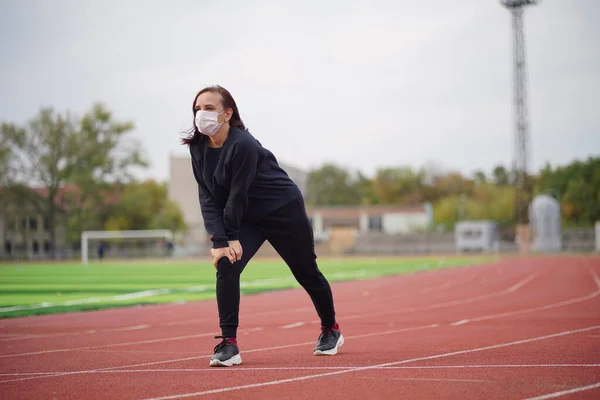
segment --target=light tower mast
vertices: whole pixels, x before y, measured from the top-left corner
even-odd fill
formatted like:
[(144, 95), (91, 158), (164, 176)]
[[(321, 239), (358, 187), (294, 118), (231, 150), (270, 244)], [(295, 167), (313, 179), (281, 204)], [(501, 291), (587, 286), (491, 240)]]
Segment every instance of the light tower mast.
[(529, 223), (528, 206), (532, 197), (531, 183), (528, 174), (529, 152), (529, 131), (527, 109), (525, 57), (523, 22), (523, 11), (526, 6), (538, 4), (538, 0), (500, 0), (501, 4), (510, 10), (512, 17), (513, 45), (514, 49), (514, 96), (515, 118), (515, 151), (514, 166), (516, 193), (516, 223), (522, 225)]

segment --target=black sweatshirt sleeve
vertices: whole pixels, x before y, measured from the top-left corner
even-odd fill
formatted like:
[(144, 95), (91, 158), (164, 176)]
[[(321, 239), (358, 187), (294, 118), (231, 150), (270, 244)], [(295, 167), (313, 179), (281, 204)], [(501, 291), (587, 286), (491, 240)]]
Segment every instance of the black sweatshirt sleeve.
[(213, 248), (219, 248), (228, 247), (228, 241), (223, 216), (223, 212), (213, 198), (204, 183), (197, 161), (196, 161), (192, 155), (192, 167), (194, 176), (198, 184), (198, 189), (200, 205), (206, 231), (212, 235), (211, 239)]
[(247, 191), (256, 174), (259, 160), (259, 149), (258, 144), (249, 140), (242, 140), (237, 142), (233, 150), (231, 162), (231, 169), (232, 173), (229, 196), (225, 207), (223, 220), (225, 224), (227, 236), (229, 240), (239, 240), (239, 232), (241, 219), (248, 205), (248, 196)]

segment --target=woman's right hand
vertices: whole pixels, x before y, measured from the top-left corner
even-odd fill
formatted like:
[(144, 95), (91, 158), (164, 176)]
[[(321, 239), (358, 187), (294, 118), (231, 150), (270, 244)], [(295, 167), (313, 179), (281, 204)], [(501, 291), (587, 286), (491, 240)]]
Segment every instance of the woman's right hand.
[(216, 269), (217, 269), (217, 265), (220, 259), (224, 257), (227, 257), (232, 264), (235, 262), (236, 257), (234, 252), (232, 248), (228, 247), (224, 247), (222, 248), (216, 248), (211, 249), (211, 254), (213, 257), (213, 264), (215, 268)]

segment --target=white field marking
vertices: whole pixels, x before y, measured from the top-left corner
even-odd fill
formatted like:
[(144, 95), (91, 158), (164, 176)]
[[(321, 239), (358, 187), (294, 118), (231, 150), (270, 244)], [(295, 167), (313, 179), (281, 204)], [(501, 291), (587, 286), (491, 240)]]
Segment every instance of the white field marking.
[(591, 385), (579, 387), (572, 389), (556, 392), (548, 394), (530, 398), (525, 400), (542, 400), (560, 397), (570, 394), (576, 393), (593, 389), (600, 388), (600, 382)]
[(0, 339), (0, 342), (12, 341), (28, 339), (46, 338), (55, 337), (68, 336), (88, 334), (92, 334), (110, 332), (119, 332), (146, 329), (151, 326), (147, 324), (143, 324), (139, 325), (131, 326), (115, 328), (95, 329), (90, 329), (83, 331), (62, 332), (46, 334), (22, 334), (23, 336), (14, 337), (5, 339)]
[[(89, 370), (85, 370), (66, 372), (62, 372), (50, 375), (27, 377), (18, 379), (4, 380), (0, 381), (0, 384), (4, 383), (51, 377), (56, 377), (68, 375), (83, 374), (100, 372), (112, 370), (117, 370), (134, 367), (139, 367), (162, 364), (184, 361), (196, 360), (211, 357), (211, 355), (204, 355), (200, 356), (196, 356), (174, 359), (143, 363), (134, 364), (122, 366), (110, 367)], [(439, 324), (435, 324), (431, 325), (405, 328), (397, 330), (393, 330), (349, 336), (345, 336), (346, 340), (351, 339), (399, 333), (411, 331), (415, 331), (425, 329), (439, 327)], [(297, 347), (312, 345), (314, 345), (315, 341), (308, 342), (261, 348), (245, 350), (242, 353), (249, 353)]]
[(517, 364), (479, 365), (476, 364), (472, 365), (446, 365), (424, 366), (398, 366), (382, 367), (382, 369), (453, 369), (482, 368), (561, 368), (584, 367), (600, 367), (600, 364)]
[(133, 354), (152, 354), (156, 355), (163, 354), (179, 355), (184, 354), (189, 355), (197, 353), (199, 354), (199, 352), (183, 351), (160, 351), (138, 350), (130, 350), (116, 349), (112, 350), (94, 349), (89, 350), (80, 350), (81, 352), (100, 353), (113, 353), (126, 354), (124, 353)]
[(111, 296), (86, 298), (60, 302), (45, 302), (31, 305), (15, 306), (0, 308), (0, 313), (53, 307), (67, 307), (75, 305), (94, 303), (105, 301), (120, 301), (161, 295), (173, 293), (192, 292), (202, 292), (208, 289), (204, 286), (199, 286), (195, 287), (181, 288), (166, 289), (168, 288), (160, 289), (147, 290)]
[[(183, 373), (187, 372), (191, 373), (206, 372), (226, 372), (229, 374), (240, 371), (274, 371), (315, 370), (337, 370), (357, 368), (363, 367), (359, 366), (309, 366), (287, 367), (237, 367), (228, 369), (220, 368), (177, 368), (155, 369), (130, 369), (108, 370), (97, 370), (83, 371), (80, 373)], [(517, 364), (513, 365), (448, 365), (426, 366), (395, 366), (372, 368), (382, 370), (405, 369), (409, 370), (430, 369), (464, 369), (477, 368), (481, 369), (508, 368), (564, 368), (587, 367), (595, 368), (600, 366), (600, 364), (532, 364), (520, 365)], [(64, 372), (25, 372), (21, 373), (0, 374), (0, 376), (48, 375), (62, 374)]]
[(282, 329), (289, 329), (299, 327), (305, 325), (305, 322), (297, 322), (295, 323), (294, 323), (286, 325), (279, 327)]
[[(174, 293), (191, 292), (202, 292), (207, 290), (207, 286), (197, 286), (185, 288), (166, 288), (147, 290), (111, 296), (86, 298), (60, 302), (45, 302), (37, 304), (6, 307), (0, 308), (0, 313), (61, 306), (67, 307), (69, 306), (100, 302), (103, 301), (121, 301)], [(300, 286), (294, 277), (290, 277), (243, 281), (239, 284), (241, 288), (262, 286), (266, 285), (284, 283), (293, 283), (298, 286)], [(381, 275), (372, 273), (367, 270), (361, 270), (346, 272), (339, 272), (330, 274), (332, 278), (339, 279), (373, 277), (377, 277)]]
[[(71, 332), (65, 332), (49, 334), (17, 334), (9, 339), (0, 339), (0, 342), (5, 341), (14, 341), (18, 340), (42, 338), (90, 334), (126, 330), (132, 329), (130, 327), (117, 328), (79, 331)], [(247, 314), (247, 317), (277, 315), (293, 312), (302, 312), (306, 311), (311, 312), (315, 311), (313, 307), (302, 307), (286, 310), (274, 310)], [(186, 325), (213, 320), (213, 318), (201, 318), (195, 319), (161, 323), (156, 326), (173, 326)], [(426, 293), (430, 291), (455, 286), (452, 284), (460, 280), (454, 280), (443, 284), (431, 287), (426, 287), (421, 293)], [(276, 282), (275, 278), (268, 280), (261, 280), (246, 282), (245, 286), (252, 286), (258, 283), (262, 284)], [(188, 291), (202, 291), (206, 289), (204, 286), (199, 286), (195, 287), (190, 287)], [(148, 324), (138, 325), (139, 329), (151, 328), (153, 325)], [(82, 299), (83, 302), (90, 302), (103, 299), (92, 298), (90, 299)], [(466, 283), (474, 279), (476, 275), (472, 275), (466, 280), (461, 283)], [(353, 301), (341, 301), (340, 304), (355, 302)], [(280, 278), (285, 280), (286, 282), (295, 278)], [(42, 303), (46, 305), (51, 303)]]
[(0, 376), (15, 376), (34, 375), (51, 375), (56, 373), (58, 372), (25, 372), (21, 373), (1, 373)]
[(600, 324), (596, 326), (588, 327), (570, 331), (566, 331), (532, 338), (475, 348), (428, 356), (409, 359), (393, 362), (373, 365), (342, 370), (304, 376), (270, 381), (245, 385), (227, 387), (219, 389), (210, 390), (191, 393), (186, 393), (148, 399), (144, 400), (161, 400), (174, 399), (220, 393), (259, 387), (272, 386), (287, 383), (301, 381), (330, 376), (339, 375), (352, 372), (363, 371), (377, 368), (433, 359), (441, 358), (500, 348), (538, 341), (571, 334), (589, 331), (600, 328)]
[[(245, 314), (246, 318), (248, 317), (265, 316), (273, 315), (288, 314), (292, 312), (299, 312), (310, 311), (314, 312), (314, 307), (300, 307), (298, 308), (293, 308), (282, 310), (282, 309), (266, 311), (263, 311)], [(212, 321), (216, 318), (212, 317), (206, 318), (194, 319), (179, 321), (167, 322), (158, 324), (158, 326), (172, 326), (187, 325), (196, 323), (201, 322)]]
[(501, 317), (525, 314), (533, 312), (542, 311), (587, 301), (600, 295), (600, 280), (594, 271), (590, 271), (595, 282), (598, 287), (597, 290), (584, 296), (542, 306), (534, 307), (515, 311), (500, 313), (484, 316), (468, 319), (460, 320), (451, 324), (453, 326), (463, 325), (472, 322), (489, 320)]
[[(68, 348), (38, 351), (34, 352), (20, 353), (0, 355), (0, 358), (7, 358), (11, 357), (35, 355), (53, 353), (73, 351), (88, 350), (134, 345), (143, 344), (156, 343), (179, 340), (204, 337), (218, 335), (214, 331), (209, 333), (204, 333), (173, 337), (155, 339), (118, 343), (114, 343), (103, 345), (82, 347), (78, 348)], [(240, 332), (251, 332), (263, 330), (262, 326), (255, 328), (244, 329)]]
[(386, 377), (360, 377), (360, 379), (376, 379), (380, 380), (382, 379), (389, 380), (412, 381), (427, 381), (450, 382), (454, 382), (477, 383), (492, 383), (495, 381), (485, 380), (481, 380), (459, 379), (455, 379), (433, 378), (402, 378), (394, 377), (390, 378)]
[[(437, 303), (422, 307), (412, 307), (399, 310), (387, 311), (364, 314), (358, 314), (346, 316), (343, 317), (344, 320), (359, 319), (368, 317), (390, 315), (409, 313), (433, 309), (449, 307), (473, 302), (490, 298), (502, 296), (514, 292), (537, 277), (537, 273), (533, 273), (517, 283), (506, 289), (500, 291), (472, 297), (468, 297), (468, 298)], [(318, 323), (321, 321), (314, 320), (310, 323)]]

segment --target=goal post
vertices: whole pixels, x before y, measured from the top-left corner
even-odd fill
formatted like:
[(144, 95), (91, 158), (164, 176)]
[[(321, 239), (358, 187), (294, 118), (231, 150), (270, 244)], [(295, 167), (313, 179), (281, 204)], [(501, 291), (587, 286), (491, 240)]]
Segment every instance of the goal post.
[(88, 241), (91, 239), (129, 239), (152, 238), (163, 238), (171, 242), (173, 238), (173, 234), (171, 230), (113, 230), (115, 231), (106, 230), (104, 231), (84, 231), (81, 235), (81, 258), (84, 265), (88, 265)]

